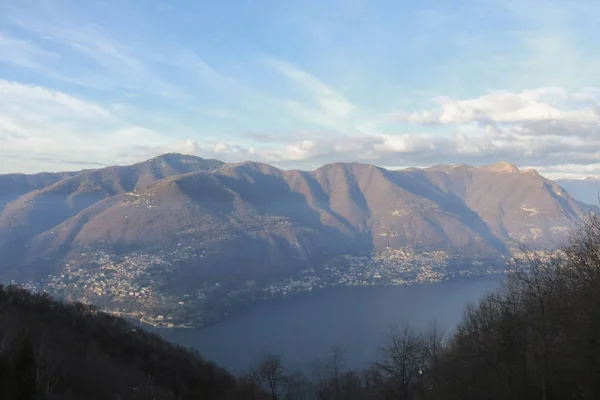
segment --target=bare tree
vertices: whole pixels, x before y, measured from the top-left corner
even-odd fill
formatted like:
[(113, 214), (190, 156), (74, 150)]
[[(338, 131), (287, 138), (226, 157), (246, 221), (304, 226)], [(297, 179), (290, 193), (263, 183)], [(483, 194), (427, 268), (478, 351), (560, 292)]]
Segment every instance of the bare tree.
[(313, 364), (311, 372), (312, 377), (311, 386), (314, 397), (320, 400), (355, 400), (367, 398), (373, 398), (373, 396), (367, 394), (365, 388), (366, 376), (346, 368), (345, 354), (343, 350), (335, 346), (331, 348), (330, 355), (324, 359), (318, 360)]
[[(442, 356), (444, 348), (444, 344), (443, 340), (444, 336), (437, 323), (434, 321), (425, 332), (423, 337), (424, 343), (426, 370), (428, 375), (427, 377), (430, 387), (435, 387), (439, 386), (440, 380)], [(421, 373), (420, 380), (421, 395), (424, 397), (425, 388), (424, 387), (423, 377)]]
[(269, 393), (272, 400), (282, 400), (287, 398), (288, 381), (284, 367), (280, 356), (273, 354), (265, 354), (259, 362), (256, 368), (249, 373), (249, 378)]
[(39, 339), (39, 343), (34, 354), (36, 362), (36, 379), (38, 386), (43, 384), (44, 386), (39, 389), (44, 392), (47, 397), (50, 397), (58, 379), (57, 374), (57, 369), (61, 366), (62, 360), (60, 356), (56, 354), (49, 355), (49, 350), (48, 349), (50, 346), (43, 332)]
[(413, 385), (418, 384), (421, 379), (426, 362), (426, 348), (423, 336), (414, 332), (408, 324), (401, 328), (395, 327), (391, 327), (385, 344), (383, 348), (383, 359), (375, 364), (387, 387), (387, 391), (391, 392), (395, 398), (404, 400), (409, 398)]
[(512, 301), (522, 301), (522, 309), (519, 314), (527, 317), (522, 322), (527, 329), (533, 336), (527, 343), (528, 347), (537, 357), (540, 361), (542, 400), (546, 400), (548, 396), (548, 379), (552, 346), (551, 341), (554, 334), (555, 325), (552, 320), (558, 304), (561, 300), (559, 289), (562, 281), (563, 259), (559, 256), (548, 256), (544, 257), (535, 251), (526, 251), (523, 261), (515, 263), (509, 273), (508, 295), (504, 295), (502, 304), (506, 307)]
[(336, 400), (342, 398), (342, 378), (345, 359), (343, 352), (339, 347), (332, 347), (330, 356), (324, 359), (318, 360), (313, 363), (312, 370), (313, 391), (318, 398), (324, 400)]

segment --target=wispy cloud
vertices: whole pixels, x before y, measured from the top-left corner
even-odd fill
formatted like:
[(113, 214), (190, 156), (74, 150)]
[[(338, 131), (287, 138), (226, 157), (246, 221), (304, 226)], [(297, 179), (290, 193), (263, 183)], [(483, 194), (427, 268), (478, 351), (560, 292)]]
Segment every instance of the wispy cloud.
[(101, 106), (78, 98), (61, 92), (41, 87), (0, 80), (0, 91), (3, 102), (0, 108), (6, 111), (21, 112), (29, 115), (34, 114), (47, 115), (53, 118), (62, 118), (71, 120), (82, 119), (109, 119), (113, 118), (112, 113), (106, 108)]
[[(106, 29), (88, 21), (80, 21), (67, 15), (70, 14), (58, 6), (41, 3), (37, 12), (20, 8), (11, 8), (11, 25), (20, 30), (41, 39), (47, 43), (52, 43), (55, 50), (50, 52), (41, 49), (39, 44), (24, 40), (12, 39), (13, 53), (23, 53), (29, 55), (23, 62), (50, 76), (83, 86), (102, 90), (123, 89), (143, 93), (151, 93), (169, 97), (176, 97), (181, 94), (178, 88), (153, 71), (152, 67), (147, 63), (122, 41), (114, 39)], [(62, 52), (66, 57), (58, 66), (69, 73), (58, 74), (53, 70), (56, 66), (50, 66), (43, 62), (50, 56), (57, 57)], [(8, 61), (15, 60), (11, 55)]]
[(314, 105), (327, 115), (337, 119), (347, 118), (357, 107), (340, 93), (336, 91), (315, 77), (305, 71), (286, 61), (269, 56), (263, 55), (261, 58), (266, 64), (285, 76), (295, 82), (303, 89), (311, 94)]
[[(368, 2), (325, 1), (308, 7), (303, 2), (284, 2), (273, 8), (260, 3), (239, 13), (218, 2), (210, 7), (193, 3), (167, 8), (151, 0), (141, 7), (129, 2), (22, 2), (10, 0), (0, 5), (0, 145), (2, 154), (28, 158), (28, 171), (45, 169), (52, 160), (85, 160), (100, 164), (135, 161), (162, 151), (179, 151), (232, 161), (254, 159), (288, 167), (311, 168), (325, 162), (358, 160), (387, 166), (461, 162), (488, 163), (502, 159), (547, 169), (565, 166), (571, 175), (578, 168), (583, 174), (598, 163), (600, 93), (597, 72), (600, 67), (600, 52), (592, 39), (600, 34), (595, 18), (600, 15), (600, 2), (468, 0), (454, 7), (439, 2), (426, 5), (397, 2), (384, 7)], [(26, 164), (5, 156), (0, 164), (0, 172), (24, 170)], [(77, 162), (64, 163), (77, 169)]]
[[(173, 140), (166, 135), (145, 127), (136, 125), (123, 119), (108, 107), (84, 100), (68, 94), (40, 87), (9, 82), (0, 80), (0, 140), (3, 144), (0, 148), (1, 168), (9, 171), (16, 166), (23, 172), (39, 170), (41, 166), (48, 166), (50, 160), (73, 160), (74, 154), (90, 163), (101, 165), (114, 162), (122, 154), (130, 154), (129, 160), (133, 159), (132, 149), (139, 143), (151, 143), (157, 146), (166, 146)], [(71, 167), (80, 165), (79, 163), (67, 162)], [(57, 165), (53, 165), (51, 169), (64, 169)], [(11, 155), (20, 157), (7, 158)]]
[(10, 63), (20, 67), (31, 68), (29, 69), (41, 70), (44, 64), (55, 60), (61, 57), (57, 54), (43, 49), (41, 47), (30, 41), (15, 38), (1, 32), (0, 33), (0, 62)]

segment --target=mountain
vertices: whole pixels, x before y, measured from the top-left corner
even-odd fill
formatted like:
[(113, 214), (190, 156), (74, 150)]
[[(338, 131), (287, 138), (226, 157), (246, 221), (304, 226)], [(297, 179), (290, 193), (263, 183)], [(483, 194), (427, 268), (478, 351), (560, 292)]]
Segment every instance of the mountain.
[(502, 162), (478, 168), (468, 166), (439, 166), (417, 172), (445, 192), (451, 194), (461, 201), (480, 218), (489, 229), (491, 234), (512, 248), (521, 244), (536, 247), (555, 247), (565, 242), (568, 237), (569, 230), (579, 223), (580, 219), (594, 208), (574, 199), (562, 188), (533, 170), (521, 170), (510, 164)]
[(588, 177), (584, 179), (561, 179), (554, 181), (559, 185), (568, 191), (575, 198), (585, 203), (590, 204), (597, 205), (599, 204), (600, 186), (600, 177)]
[(9, 203), (21, 196), (27, 193), (50, 185), (75, 174), (70, 172), (66, 172), (62, 173), (42, 173), (30, 175), (22, 174), (10, 174), (0, 175), (0, 188), (2, 189), (0, 192), (0, 211)]
[(451, 253), (504, 255), (521, 243), (533, 246), (552, 246), (565, 240), (569, 228), (590, 208), (572, 198), (560, 187), (532, 170), (521, 171), (506, 162), (478, 168), (464, 165), (393, 171), (358, 163), (326, 165), (314, 171), (284, 171), (265, 164), (249, 162), (230, 164), (188, 156), (168, 154), (138, 164), (84, 171), (33, 190), (6, 205), (0, 216), (0, 249), (22, 250), (17, 258), (7, 257), (20, 265), (42, 256), (64, 255), (74, 247), (101, 245), (111, 251), (126, 251), (159, 247), (188, 246), (210, 250), (225, 264), (241, 258), (247, 263), (266, 264), (287, 263), (291, 268), (296, 261), (307, 261), (324, 254), (358, 254), (394, 248), (410, 248), (416, 251), (443, 251)]
[[(50, 231), (54, 227), (103, 200), (125, 193), (146, 189), (155, 182), (169, 176), (219, 167), (223, 163), (216, 160), (207, 160), (196, 157), (176, 154), (167, 154), (130, 166), (116, 166), (93, 170), (85, 170), (78, 173), (23, 175), (0, 175), (0, 192), (16, 195), (21, 194), (15, 200), (6, 204), (0, 215), (0, 253), (8, 256), (4, 261), (12, 263), (21, 263), (25, 245), (37, 235)], [(27, 192), (19, 193), (25, 189), (32, 189)]]
[(532, 170), (521, 170), (505, 162), (481, 167), (440, 165), (429, 168), (394, 171), (359, 163), (333, 163), (312, 171), (282, 170), (266, 164), (251, 162), (231, 164), (171, 153), (136, 165), (83, 171), (20, 196), (0, 211), (0, 271), (5, 277), (35, 280), (52, 275), (52, 287), (61, 293), (121, 307), (124, 301), (147, 310), (181, 304), (208, 312), (210, 305), (244, 303), (278, 293), (352, 281), (364, 284), (380, 277), (390, 282), (442, 279), (453, 274), (477, 273), (471, 262), (490, 262), (510, 255), (521, 246), (550, 249), (567, 241), (569, 230), (594, 208), (572, 198), (564, 189)]
[(242, 382), (215, 365), (202, 359), (198, 354), (174, 345), (123, 320), (100, 312), (96, 308), (80, 304), (65, 304), (54, 301), (46, 295), (34, 294), (12, 286), (4, 287), (0, 285), (0, 341), (2, 345), (0, 353), (0, 391), (2, 399), (10, 400), (25, 399), (219, 399), (265, 398), (252, 385)]

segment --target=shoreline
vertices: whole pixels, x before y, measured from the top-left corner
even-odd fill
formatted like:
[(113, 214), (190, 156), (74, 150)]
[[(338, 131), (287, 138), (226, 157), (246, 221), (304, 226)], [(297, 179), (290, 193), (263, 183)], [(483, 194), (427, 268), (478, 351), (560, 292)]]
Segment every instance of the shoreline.
[(249, 304), (239, 309), (227, 314), (222, 318), (205, 324), (193, 325), (187, 322), (179, 323), (162, 323), (156, 324), (146, 319), (139, 313), (135, 313), (118, 312), (106, 310), (101, 311), (114, 315), (119, 316), (143, 326), (147, 326), (153, 329), (167, 330), (184, 329), (197, 329), (204, 328), (221, 323), (229, 317), (242, 311), (249, 306), (253, 306), (259, 304), (287, 298), (298, 295), (322, 292), (329, 289), (342, 288), (383, 288), (433, 284), (464, 279), (497, 276), (504, 276), (507, 272), (491, 272), (491, 273), (457, 276), (452, 277), (445, 279), (441, 279), (426, 281), (415, 281), (405, 282), (398, 284), (391, 283), (364, 285), (354, 285), (342, 284), (326, 286), (311, 290), (304, 290), (286, 294), (286, 295), (260, 299)]

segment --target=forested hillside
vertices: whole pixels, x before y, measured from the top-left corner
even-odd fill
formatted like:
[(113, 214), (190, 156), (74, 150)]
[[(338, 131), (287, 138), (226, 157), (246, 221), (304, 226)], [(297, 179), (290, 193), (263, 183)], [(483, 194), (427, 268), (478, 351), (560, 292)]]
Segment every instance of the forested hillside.
[(243, 393), (252, 393), (257, 396), (251, 385), (244, 385), (225, 371), (184, 348), (172, 345), (157, 336), (138, 329), (126, 321), (97, 311), (92, 307), (80, 304), (64, 304), (53, 301), (47, 295), (31, 293), (13, 286), (0, 287), (0, 398), (4, 400), (55, 399), (232, 399), (248, 398)]
[(594, 215), (573, 237), (570, 245), (564, 248), (562, 254), (549, 260), (538, 258), (533, 254), (520, 265), (516, 265), (505, 287), (481, 300), (479, 305), (469, 307), (455, 334), (449, 339), (436, 362), (430, 364), (428, 377), (435, 398), (459, 399), (600, 399), (600, 258), (600, 219)]

